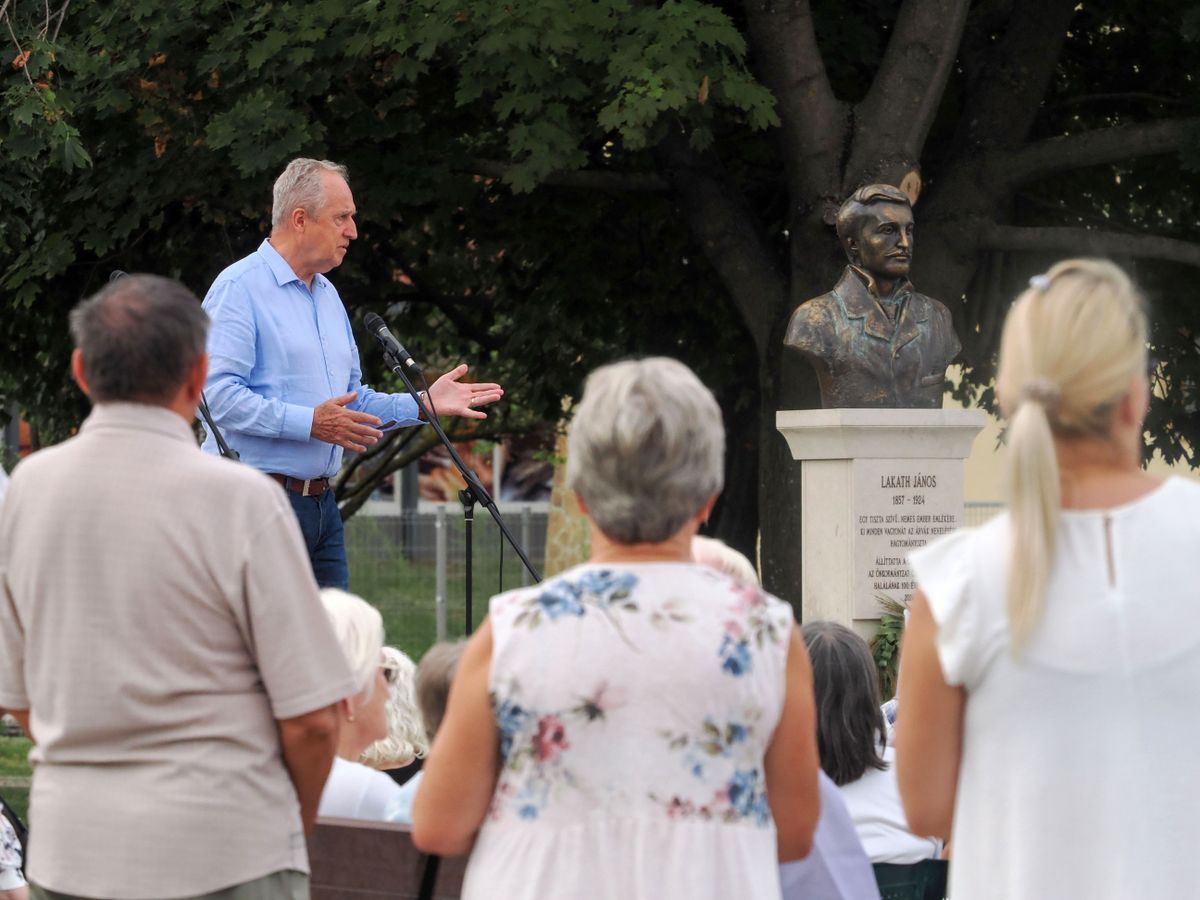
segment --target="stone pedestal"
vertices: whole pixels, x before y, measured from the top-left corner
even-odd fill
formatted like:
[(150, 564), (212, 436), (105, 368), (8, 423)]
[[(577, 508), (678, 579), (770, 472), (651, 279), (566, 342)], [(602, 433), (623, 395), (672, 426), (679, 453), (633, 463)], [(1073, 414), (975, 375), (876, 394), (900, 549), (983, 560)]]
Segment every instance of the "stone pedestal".
[(909, 552), (962, 525), (964, 506), (964, 461), (987, 418), (983, 411), (955, 409), (820, 409), (777, 412), (777, 426), (802, 468), (802, 545), (803, 563), (802, 614), (805, 621), (828, 619), (850, 625), (868, 640), (875, 632), (880, 614), (880, 597), (906, 601), (914, 587), (906, 559)]

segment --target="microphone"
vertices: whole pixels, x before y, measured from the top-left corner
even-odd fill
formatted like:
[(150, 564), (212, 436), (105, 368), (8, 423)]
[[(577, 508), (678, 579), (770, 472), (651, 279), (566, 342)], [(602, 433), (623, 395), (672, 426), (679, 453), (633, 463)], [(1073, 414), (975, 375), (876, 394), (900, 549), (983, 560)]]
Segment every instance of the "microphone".
[(127, 277), (128, 273), (122, 270), (113, 270), (110, 274), (108, 281), (111, 283), (116, 281), (123, 277)]
[(398, 360), (405, 368), (418, 375), (422, 374), (421, 368), (394, 335), (389, 330), (384, 320), (378, 315), (372, 312), (366, 315), (364, 321), (366, 328), (379, 342), (384, 349)]

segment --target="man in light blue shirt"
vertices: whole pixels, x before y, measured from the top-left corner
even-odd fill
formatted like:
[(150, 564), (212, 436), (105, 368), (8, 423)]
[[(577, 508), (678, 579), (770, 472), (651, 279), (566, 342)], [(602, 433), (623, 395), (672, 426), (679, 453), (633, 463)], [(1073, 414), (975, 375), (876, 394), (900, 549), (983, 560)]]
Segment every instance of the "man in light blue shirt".
[[(346, 589), (348, 577), (342, 524), (329, 479), (338, 473), (344, 448), (360, 453), (380, 439), (383, 427), (420, 424), (417, 403), (408, 395), (377, 392), (362, 384), (359, 354), (348, 317), (337, 291), (323, 274), (341, 264), (350, 242), (357, 237), (354, 202), (344, 167), (328, 161), (294, 159), (274, 183), (272, 233), (256, 251), (221, 272), (202, 303), (212, 322), (208, 342), (210, 363), (205, 392), (215, 423), (244, 462), (269, 474), (284, 487), (299, 520), (318, 584)], [(499, 385), (461, 382), (468, 369), (465, 363), (438, 379), (429, 389), (429, 400), (438, 414), (486, 419), (478, 407), (497, 401), (504, 394)], [(203, 445), (206, 452), (218, 452), (211, 432)]]

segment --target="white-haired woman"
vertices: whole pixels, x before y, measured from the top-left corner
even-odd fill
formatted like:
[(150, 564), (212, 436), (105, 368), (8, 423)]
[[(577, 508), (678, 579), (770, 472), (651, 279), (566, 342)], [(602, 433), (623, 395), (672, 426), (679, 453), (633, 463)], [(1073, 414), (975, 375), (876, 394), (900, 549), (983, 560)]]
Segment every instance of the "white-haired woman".
[(1195, 847), (1200, 840), (1200, 770), (1194, 755), (1200, 740), (1200, 638), (1191, 626), (1198, 599), (1194, 561), (1200, 557), (1200, 485), (1174, 477), (1162, 483), (1142, 471), (1143, 423), (1149, 403), (1146, 319), (1138, 293), (1123, 272), (1108, 262), (1071, 259), (1035, 279), (1014, 304), (1004, 326), (996, 388), (1008, 421), (1008, 512), (982, 527), (946, 536), (911, 557), (917, 584), (901, 662), (898, 773), (909, 825), (915, 832), (952, 837), (951, 895), (957, 900), (1024, 897), (1179, 898), (1196, 895)]
[(416, 697), (416, 664), (398, 648), (385, 645), (382, 650), (383, 672), (389, 689), (385, 710), (387, 725), (386, 737), (369, 745), (359, 757), (359, 762), (374, 769), (385, 771), (396, 770), (409, 766), (416, 760), (424, 758), (428, 750), (428, 740)]
[(388, 735), (387, 715), (388, 685), (383, 656), (384, 628), (379, 612), (359, 597), (334, 588), (321, 590), (321, 598), (339, 644), (355, 678), (357, 693), (338, 702), (340, 725), (336, 758), (322, 794), (318, 810), (318, 816), (375, 820), (393, 820), (397, 815), (400, 787), (388, 776), (356, 761), (368, 747)]
[(790, 608), (759, 589), (691, 561), (691, 538), (710, 511), (722, 484), (724, 436), (717, 402), (691, 371), (676, 361), (660, 358), (614, 364), (591, 374), (572, 424), (568, 444), (567, 478), (591, 524), (591, 561), (544, 583), (493, 597), (488, 619), (465, 650), (414, 806), (414, 841), (425, 850), (449, 855), (472, 851), (462, 897), (515, 900), (731, 897), (778, 900), (780, 891), (777, 861), (799, 858), (808, 851), (818, 809), (817, 766), (811, 672)]

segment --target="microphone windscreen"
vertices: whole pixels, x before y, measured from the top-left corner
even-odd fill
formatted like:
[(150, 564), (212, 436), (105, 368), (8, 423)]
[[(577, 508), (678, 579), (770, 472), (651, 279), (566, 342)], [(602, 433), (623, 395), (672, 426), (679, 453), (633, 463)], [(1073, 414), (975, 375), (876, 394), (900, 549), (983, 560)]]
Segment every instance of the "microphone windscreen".
[(114, 282), (128, 275), (128, 273), (122, 270), (113, 270), (110, 274), (109, 279), (109, 283)]
[(364, 320), (366, 328), (372, 333), (377, 333), (381, 328), (385, 328), (386, 324), (379, 315), (373, 312), (368, 312)]

